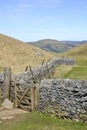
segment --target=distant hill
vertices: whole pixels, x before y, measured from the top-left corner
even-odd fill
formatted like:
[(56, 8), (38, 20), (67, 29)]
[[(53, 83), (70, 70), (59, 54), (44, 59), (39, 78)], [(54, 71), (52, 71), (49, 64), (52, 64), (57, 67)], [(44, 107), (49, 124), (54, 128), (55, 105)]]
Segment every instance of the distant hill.
[(44, 40), (40, 40), (35, 42), (28, 42), (29, 44), (34, 45), (41, 48), (42, 49), (49, 52), (53, 52), (60, 53), (65, 52), (77, 46), (79, 44), (72, 44), (69, 40), (69, 42), (64, 41), (60, 41), (51, 39), (42, 39)]
[(71, 44), (76, 45), (83, 44), (87, 43), (87, 40), (82, 40), (84, 41), (61, 41), (65, 44)]
[(73, 56), (85, 56), (87, 59), (87, 43), (79, 45), (71, 50), (70, 50), (65, 53), (64, 54), (64, 55)]
[(52, 58), (52, 55), (44, 51), (39, 48), (36, 47), (32, 45), (27, 44), (14, 38), (1, 34), (0, 35), (0, 67), (11, 67), (12, 71), (18, 73), (25, 70), (25, 68), (28, 64), (29, 67), (29, 65), (33, 67), (40, 65), (41, 65), (41, 64), (43, 60), (47, 61), (48, 59)]

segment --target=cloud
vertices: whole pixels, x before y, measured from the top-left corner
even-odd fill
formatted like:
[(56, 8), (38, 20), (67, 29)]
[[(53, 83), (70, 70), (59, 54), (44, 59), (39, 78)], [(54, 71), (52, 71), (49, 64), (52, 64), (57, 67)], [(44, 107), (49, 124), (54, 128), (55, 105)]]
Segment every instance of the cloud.
[(32, 0), (31, 4), (32, 2), (32, 6), (36, 7), (34, 6), (38, 7), (38, 6), (42, 7), (46, 8), (44, 7), (48, 8), (52, 8), (57, 6), (63, 3), (63, 0)]
[(27, 9), (29, 9), (35, 7), (46, 7), (51, 8), (59, 5), (63, 3), (64, 0), (31, 0), (33, 1), (29, 0), (16, 0), (18, 1), (14, 0), (10, 0), (8, 3), (7, 2), (5, 6), (8, 7), (12, 7), (14, 10), (14, 8), (17, 9), (18, 8), (22, 10)]
[[(48, 11), (49, 8), (55, 8), (55, 7), (60, 5), (63, 1), (64, 0), (31, 0), (33, 1), (29, 0), (10, 0), (8, 1), (3, 2), (5, 3), (0, 3), (0, 12), (1, 22), (0, 26), (9, 27), (11, 29), (21, 30), (25, 28), (25, 29), (29, 29), (32, 28), (33, 30), (33, 27), (37, 29), (35, 30), (38, 30), (38, 28), (44, 26), (43, 29), (44, 31), (44, 27), (47, 27), (51, 20), (52, 21), (54, 18), (55, 17), (51, 15), (53, 14), (48, 13), (47, 15), (45, 9), (45, 7)], [(39, 7), (42, 12), (39, 13)], [(43, 35), (43, 33), (40, 33), (40, 35)]]
[(44, 1), (40, 0), (36, 0), (36, 3), (40, 4), (38, 3), (43, 4), (59, 4), (64, 0), (42, 0)]
[(16, 0), (18, 1), (14, 0), (8, 0), (10, 1), (3, 4), (2, 2), (0, 5), (0, 13), (2, 11), (3, 13), (3, 10), (8, 13), (12, 13), (10, 12), (14, 13), (12, 12), (22, 13), (28, 11), (32, 11), (36, 8), (42, 8), (40, 7), (45, 8), (46, 7), (47, 8), (51, 8), (59, 5), (64, 1), (62, 0), (31, 0), (33, 1), (29, 0)]
[[(32, 18), (32, 21), (36, 20), (37, 24), (39, 22), (43, 22), (44, 20), (44, 18), (35, 18), (35, 16), (30, 15), (33, 14), (34, 14), (36, 10), (40, 9), (39, 8), (43, 9), (45, 8), (47, 9), (52, 8), (56, 8), (54, 7), (62, 3), (64, 1), (62, 0), (31, 0), (33, 1), (29, 0), (16, 0), (18, 1), (14, 0), (11, 0), (7, 1), (8, 2), (2, 4), (1, 2), (0, 9), (0, 17), (4, 17), (4, 21), (6, 18), (6, 20), (11, 22), (16, 23), (18, 22), (19, 23), (23, 21), (29, 17), (31, 20)], [(51, 19), (50, 16), (45, 18), (48, 20)]]

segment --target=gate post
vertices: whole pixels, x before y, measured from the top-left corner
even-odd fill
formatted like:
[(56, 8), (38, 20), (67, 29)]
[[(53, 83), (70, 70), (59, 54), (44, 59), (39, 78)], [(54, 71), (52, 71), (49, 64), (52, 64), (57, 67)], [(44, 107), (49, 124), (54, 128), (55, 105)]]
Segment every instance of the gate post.
[(11, 75), (11, 69), (6, 67), (4, 69), (4, 79), (3, 92), (3, 102), (7, 97), (9, 99), (10, 98), (9, 95), (10, 89)]
[(34, 88), (33, 85), (30, 89), (31, 97), (31, 111), (35, 110), (34, 109)]
[(34, 91), (35, 91), (35, 109), (37, 110), (39, 99), (39, 87), (37, 83)]
[(33, 110), (37, 110), (37, 108), (39, 100), (39, 91), (38, 84), (33, 84), (31, 88), (30, 87), (31, 99), (31, 108), (32, 112)]

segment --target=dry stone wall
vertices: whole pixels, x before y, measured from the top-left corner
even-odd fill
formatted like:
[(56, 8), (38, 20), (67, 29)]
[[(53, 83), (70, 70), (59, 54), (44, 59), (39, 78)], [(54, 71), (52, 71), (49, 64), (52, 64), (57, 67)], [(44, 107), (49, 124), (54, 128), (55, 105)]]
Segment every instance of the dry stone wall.
[[(31, 87), (32, 80), (35, 84), (37, 83), (39, 84), (40, 83), (42, 79), (47, 78), (45, 79), (50, 78), (52, 77), (50, 76), (52, 76), (54, 72), (56, 67), (60, 65), (74, 65), (75, 63), (76, 62), (72, 59), (64, 58), (54, 58), (47, 63), (45, 63), (45, 64), (33, 69), (30, 68), (29, 70), (25, 72), (18, 75), (11, 74), (11, 78), (10, 89), (10, 96), (12, 101), (14, 101), (15, 97), (15, 85), (18, 84), (23, 88), (23, 87), (26, 88)], [(0, 74), (0, 89), (2, 88), (3, 90), (4, 78), (4, 74), (2, 74), (4, 73)]]
[(51, 76), (54, 72), (56, 67), (62, 65), (74, 65), (75, 64), (75, 60), (67, 58), (54, 58), (47, 63), (38, 67), (23, 73), (18, 75), (17, 77), (17, 81), (21, 83), (25, 82), (23, 83), (27, 84), (25, 83), (30, 83), (31, 80), (35, 80), (36, 82), (39, 81), (39, 82), (44, 78), (51, 78)]
[[(47, 63), (31, 70), (29, 70), (25, 72), (18, 75), (15, 75), (11, 74), (10, 93), (11, 100), (14, 101), (15, 97), (15, 85), (18, 84), (22, 87), (27, 88), (31, 86), (31, 81), (33, 81), (35, 83), (39, 82), (38, 83), (40, 84), (39, 93), (40, 94), (38, 107), (38, 111), (44, 113), (48, 113), (53, 115), (57, 117), (64, 118), (68, 118), (77, 120), (81, 120), (87, 122), (87, 81), (85, 80), (79, 80), (61, 79), (50, 79), (46, 80), (47, 78), (51, 78), (52, 77), (48, 77), (54, 72), (56, 66), (63, 65), (74, 65), (75, 63), (75, 61), (71, 59), (61, 58), (54, 58)], [(4, 74), (0, 74), (0, 89), (2, 88), (3, 90), (4, 80)]]
[(63, 118), (67, 118), (77, 120), (77, 121), (79, 120), (87, 122), (87, 81), (83, 80), (78, 80), (62, 79), (50, 79), (48, 80), (42, 80), (41, 84), (40, 85), (39, 91), (40, 95), (38, 109), (39, 112), (52, 114), (53, 115), (57, 117)]

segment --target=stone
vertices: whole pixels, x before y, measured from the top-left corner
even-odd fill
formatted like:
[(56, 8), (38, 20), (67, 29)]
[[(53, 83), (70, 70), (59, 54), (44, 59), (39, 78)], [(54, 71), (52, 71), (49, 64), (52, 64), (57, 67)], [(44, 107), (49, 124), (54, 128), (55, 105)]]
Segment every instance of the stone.
[(2, 120), (5, 120), (14, 118), (14, 116), (8, 116), (4, 117), (1, 117)]
[[(52, 114), (56, 116), (56, 117), (72, 119), (73, 121), (75, 118), (77, 122), (79, 120), (87, 122), (87, 91), (83, 91), (86, 90), (87, 90), (87, 81), (85, 80), (73, 80), (67, 79), (69, 80), (65, 79), (53, 79), (47, 80), (49, 79), (45, 80), (47, 79), (43, 80), (43, 82), (41, 82), (39, 91), (40, 97), (43, 93), (44, 95), (44, 97), (39, 99), (39, 103), (38, 106), (40, 104), (39, 108), (40, 112), (42, 112), (44, 108), (45, 109), (45, 113), (48, 112), (50, 113), (48, 114)], [(59, 106), (59, 109), (56, 109), (55, 106)], [(45, 102), (47, 101), (46, 105), (44, 105), (44, 101)], [(46, 90), (47, 87), (48, 89), (48, 91), (44, 91)], [(46, 109), (47, 108), (49, 109)]]
[(13, 109), (14, 105), (14, 103), (12, 103), (9, 99), (5, 99), (3, 103), (2, 102), (2, 107), (5, 109)]

